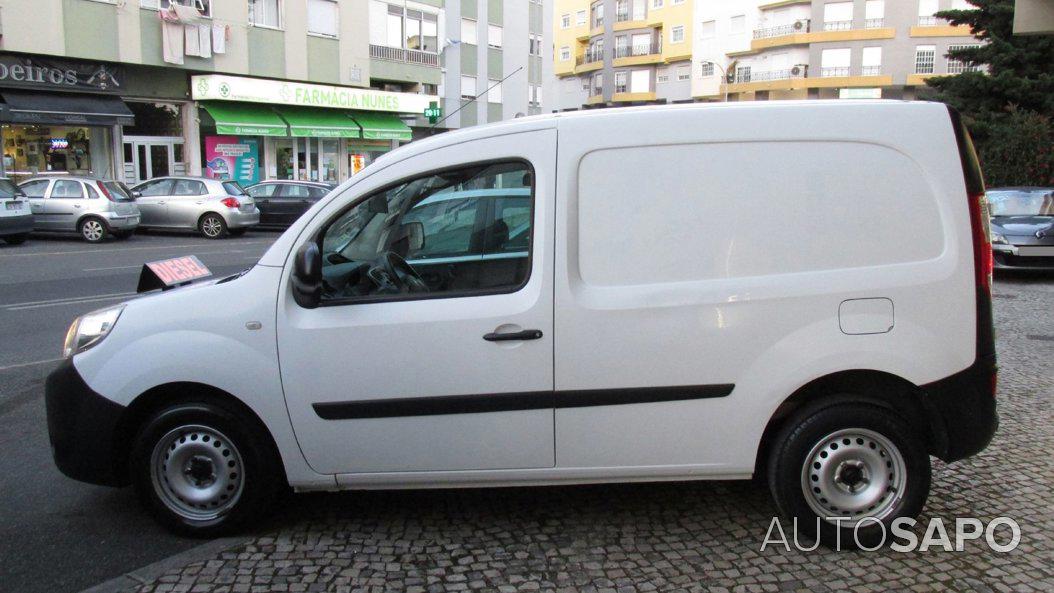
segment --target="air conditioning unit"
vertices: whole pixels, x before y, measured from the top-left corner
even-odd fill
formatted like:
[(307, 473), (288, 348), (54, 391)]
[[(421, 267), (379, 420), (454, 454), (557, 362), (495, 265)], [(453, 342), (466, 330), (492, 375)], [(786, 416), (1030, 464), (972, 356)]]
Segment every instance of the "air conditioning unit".
[(806, 20), (800, 19), (794, 22), (793, 27), (795, 31), (803, 31), (807, 30), (808, 26), (808, 21)]
[(793, 76), (804, 76), (807, 70), (807, 65), (803, 64), (798, 64), (793, 66), (790, 71)]

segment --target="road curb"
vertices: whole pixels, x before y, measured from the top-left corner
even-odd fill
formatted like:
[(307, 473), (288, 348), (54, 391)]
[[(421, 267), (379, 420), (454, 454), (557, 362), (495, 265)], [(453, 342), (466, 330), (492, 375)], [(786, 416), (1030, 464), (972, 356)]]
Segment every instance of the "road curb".
[(225, 551), (243, 545), (251, 540), (247, 537), (229, 537), (214, 540), (129, 572), (84, 590), (80, 593), (122, 593), (157, 579), (169, 570), (183, 567), (191, 563), (210, 559)]

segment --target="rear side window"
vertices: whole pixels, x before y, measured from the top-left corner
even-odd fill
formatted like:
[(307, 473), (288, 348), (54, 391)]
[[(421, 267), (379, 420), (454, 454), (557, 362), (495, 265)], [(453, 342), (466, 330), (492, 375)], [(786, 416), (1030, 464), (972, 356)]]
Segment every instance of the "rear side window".
[(227, 194), (235, 196), (247, 195), (243, 188), (236, 182), (228, 181), (224, 181), (222, 185)]
[(125, 186), (118, 182), (108, 181), (102, 183), (106, 188), (115, 201), (124, 202), (129, 201), (133, 201), (132, 197)]
[(284, 197), (295, 198), (307, 198), (309, 195), (309, 188), (306, 186), (294, 184), (285, 184), (282, 189), (281, 195)]
[(314, 199), (318, 199), (324, 197), (330, 190), (326, 188), (316, 187), (310, 187), (308, 193), (308, 197)]
[(179, 196), (198, 196), (207, 194), (205, 185), (202, 181), (179, 179), (174, 181), (172, 195)]
[(20, 187), (27, 197), (34, 198), (43, 198), (45, 194), (50, 181), (45, 179), (28, 181), (20, 186)]
[(85, 184), (85, 188), (87, 189), (87, 194), (89, 199), (97, 199), (102, 198), (100, 194), (93, 185), (89, 184)]
[(51, 193), (50, 198), (71, 199), (84, 198), (84, 191), (81, 183), (73, 180), (56, 180)]

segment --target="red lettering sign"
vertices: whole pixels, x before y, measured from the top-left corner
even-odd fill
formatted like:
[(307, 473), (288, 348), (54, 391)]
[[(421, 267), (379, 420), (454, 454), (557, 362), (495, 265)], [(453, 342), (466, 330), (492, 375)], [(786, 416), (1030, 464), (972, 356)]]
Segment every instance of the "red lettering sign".
[(166, 260), (147, 263), (147, 267), (167, 286), (171, 286), (209, 276), (212, 274), (203, 263), (194, 256), (185, 256)]

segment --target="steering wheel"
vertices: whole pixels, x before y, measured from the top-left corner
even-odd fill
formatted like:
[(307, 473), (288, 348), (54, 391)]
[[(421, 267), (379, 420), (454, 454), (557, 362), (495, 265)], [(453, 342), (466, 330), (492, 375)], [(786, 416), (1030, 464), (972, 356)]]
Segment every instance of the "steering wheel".
[(411, 293), (429, 292), (428, 286), (416, 270), (400, 255), (389, 250), (380, 259), (380, 263), (369, 270), (368, 276), (377, 286), (380, 293), (394, 293), (401, 292), (400, 287), (404, 287)]

